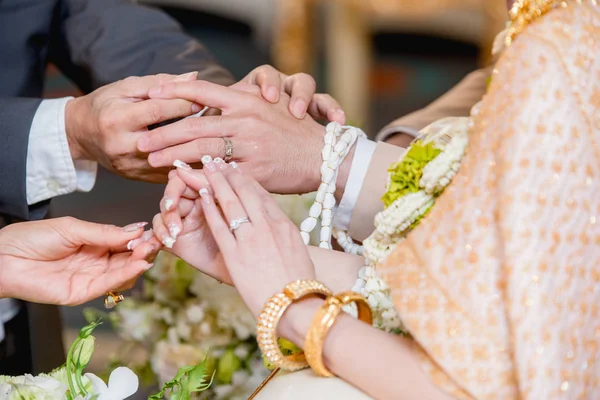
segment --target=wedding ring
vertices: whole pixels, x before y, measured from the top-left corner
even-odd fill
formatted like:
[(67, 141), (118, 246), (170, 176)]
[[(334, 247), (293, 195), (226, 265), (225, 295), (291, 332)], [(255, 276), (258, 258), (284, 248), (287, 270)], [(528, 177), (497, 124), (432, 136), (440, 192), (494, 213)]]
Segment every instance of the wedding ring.
[(234, 148), (232, 141), (228, 138), (226, 137), (222, 137), (225, 143), (225, 154), (223, 158), (224, 162), (228, 162), (233, 158), (233, 154)]
[(114, 291), (112, 291), (107, 293), (107, 297), (104, 300), (104, 305), (106, 309), (111, 309), (115, 307), (118, 303), (124, 300), (124, 296), (118, 292)]
[(236, 219), (230, 221), (229, 226), (231, 232), (233, 232), (237, 229), (244, 223), (249, 223), (250, 221), (248, 217), (244, 217)]

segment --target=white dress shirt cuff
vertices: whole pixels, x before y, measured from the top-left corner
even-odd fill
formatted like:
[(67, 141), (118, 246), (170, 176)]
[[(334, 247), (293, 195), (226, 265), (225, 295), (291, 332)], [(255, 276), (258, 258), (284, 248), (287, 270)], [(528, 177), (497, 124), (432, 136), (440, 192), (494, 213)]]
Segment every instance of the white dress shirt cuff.
[(65, 124), (65, 111), (67, 102), (72, 99), (71, 97), (42, 101), (34, 117), (29, 136), (26, 169), (26, 189), (28, 206), (57, 196), (79, 191), (87, 192), (91, 190), (95, 184), (97, 169), (97, 163), (92, 161), (72, 159), (67, 139)]
[(334, 216), (333, 225), (337, 228), (348, 231), (352, 214), (362, 187), (370, 162), (376, 147), (376, 142), (360, 137), (357, 141), (354, 157), (350, 169), (349, 174), (344, 193)]
[(396, 125), (398, 126), (390, 126), (383, 129), (378, 133), (376, 137), (376, 141), (381, 141), (385, 142), (386, 141), (393, 136), (397, 134), (404, 133), (414, 137), (415, 138), (421, 134), (418, 130), (408, 126)]

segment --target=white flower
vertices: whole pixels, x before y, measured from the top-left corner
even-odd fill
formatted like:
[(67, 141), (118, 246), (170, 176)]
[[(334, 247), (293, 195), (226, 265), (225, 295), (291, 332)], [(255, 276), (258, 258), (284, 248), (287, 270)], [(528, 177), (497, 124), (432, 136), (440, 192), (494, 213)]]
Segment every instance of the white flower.
[(159, 306), (155, 303), (146, 303), (130, 302), (126, 301), (117, 308), (117, 312), (120, 317), (120, 322), (121, 332), (125, 338), (129, 338), (139, 342), (150, 340), (161, 331), (157, 323), (156, 316), (159, 311)]
[(96, 400), (123, 400), (131, 396), (137, 392), (139, 385), (139, 381), (137, 376), (133, 371), (126, 367), (118, 367), (110, 374), (108, 386), (103, 380), (91, 373), (86, 373), (85, 375), (90, 381), (92, 385), (94, 394), (98, 396)]
[(166, 341), (159, 341), (155, 347), (151, 357), (151, 362), (152, 370), (156, 373), (161, 385), (175, 377), (180, 367), (188, 365), (196, 365), (203, 361), (205, 357), (205, 353), (197, 346), (185, 344), (173, 344)]
[(68, 389), (67, 385), (55, 378), (49, 375), (42, 374), (38, 376), (33, 376), (28, 374), (16, 377), (2, 377), (0, 385), (0, 398), (8, 400), (60, 400), (64, 399), (65, 393)]
[(201, 323), (205, 316), (205, 312), (204, 310), (200, 305), (196, 304), (191, 304), (186, 310), (186, 316), (190, 323), (195, 324)]

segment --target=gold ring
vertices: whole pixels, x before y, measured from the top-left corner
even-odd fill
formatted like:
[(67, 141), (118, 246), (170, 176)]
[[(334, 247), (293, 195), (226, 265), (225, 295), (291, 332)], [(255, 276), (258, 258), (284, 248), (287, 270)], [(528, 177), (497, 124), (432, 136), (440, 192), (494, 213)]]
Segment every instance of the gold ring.
[(107, 293), (107, 297), (104, 300), (104, 305), (106, 309), (111, 309), (115, 307), (118, 303), (124, 300), (124, 296), (118, 292), (114, 291), (112, 291)]
[(233, 157), (233, 155), (234, 147), (232, 142), (229, 138), (225, 137), (222, 137), (225, 143), (225, 153), (224, 158), (223, 158), (225, 162), (229, 162)]

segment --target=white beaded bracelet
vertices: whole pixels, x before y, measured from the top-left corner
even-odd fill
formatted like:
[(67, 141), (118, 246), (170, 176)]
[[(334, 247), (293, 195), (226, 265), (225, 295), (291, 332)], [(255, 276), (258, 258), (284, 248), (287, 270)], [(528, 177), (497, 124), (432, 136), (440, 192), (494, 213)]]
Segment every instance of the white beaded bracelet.
[(343, 126), (336, 122), (330, 122), (326, 128), (326, 133), (324, 137), (324, 146), (321, 153), (322, 159), (322, 164), (320, 169), (321, 175), (321, 183), (318, 189), (314, 204), (310, 207), (309, 216), (301, 223), (300, 230), (304, 242), (307, 246), (310, 241), (310, 234), (315, 228), (320, 217), (321, 221), (320, 242), (319, 247), (327, 249), (331, 249), (331, 244), (333, 211), (336, 202), (334, 196), (339, 169), (348, 153), (359, 137), (366, 137), (365, 133), (361, 130), (357, 128), (349, 126)]

